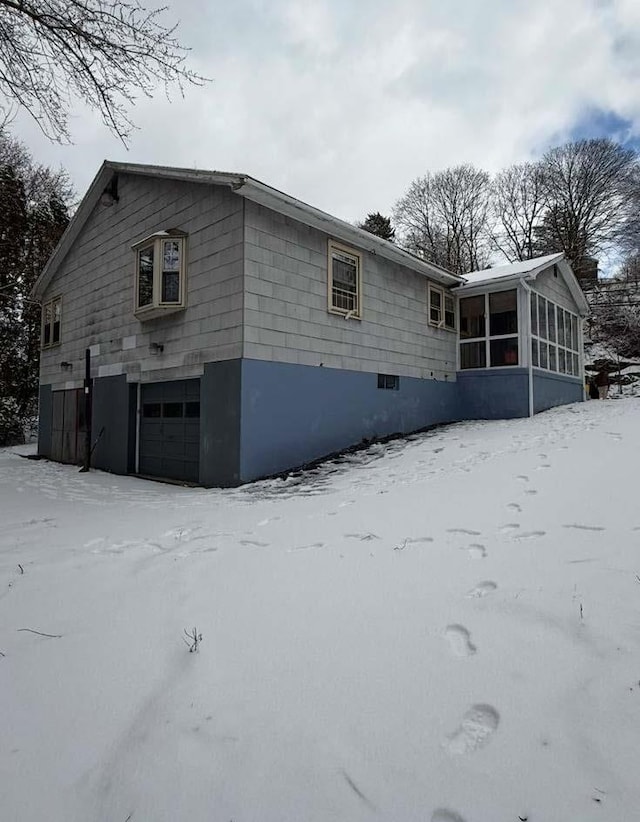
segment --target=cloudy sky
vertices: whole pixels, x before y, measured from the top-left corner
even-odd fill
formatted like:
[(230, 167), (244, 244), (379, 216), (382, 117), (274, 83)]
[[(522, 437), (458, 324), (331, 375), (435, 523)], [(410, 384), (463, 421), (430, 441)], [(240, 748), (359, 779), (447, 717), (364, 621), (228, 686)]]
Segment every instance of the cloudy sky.
[(342, 218), (356, 221), (372, 210), (388, 213), (413, 179), (426, 171), (470, 161), (490, 171), (538, 155), (547, 147), (574, 137), (608, 135), (640, 145), (640, 0), (312, 0), (169, 0), (168, 19), (180, 19), (181, 40), (192, 48), (190, 67), (213, 80), (202, 88), (192, 87), (169, 103), (161, 91), (153, 100), (139, 100), (132, 114), (138, 128), (127, 149), (105, 129), (94, 112), (76, 106), (71, 122), (74, 146), (51, 146), (27, 117), (19, 116), (13, 127), (40, 161), (68, 169), (79, 193), (83, 194), (103, 159), (171, 165), (244, 172)]

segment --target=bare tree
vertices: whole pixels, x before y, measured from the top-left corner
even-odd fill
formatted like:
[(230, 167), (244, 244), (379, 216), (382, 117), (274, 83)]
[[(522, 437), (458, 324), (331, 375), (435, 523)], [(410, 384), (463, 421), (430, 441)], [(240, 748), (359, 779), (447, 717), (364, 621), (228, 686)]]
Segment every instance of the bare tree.
[(184, 67), (187, 51), (176, 38), (176, 25), (165, 25), (162, 21), (166, 8), (149, 10), (138, 0), (0, 0), (0, 97), (4, 99), (3, 111), (5, 119), (16, 106), (24, 108), (35, 120), (48, 138), (61, 142), (69, 141), (68, 113), (72, 97), (77, 97), (98, 112), (109, 129), (125, 142), (134, 127), (127, 112), (139, 94), (150, 97), (157, 86), (176, 85), (182, 94), (185, 83), (202, 84), (205, 79)]
[(541, 224), (546, 202), (545, 197), (544, 176), (541, 164), (529, 162), (510, 166), (496, 175), (493, 186), (493, 206), (495, 221), (492, 236), (495, 246), (511, 262), (530, 259), (536, 255), (536, 236)]
[(636, 162), (636, 153), (606, 138), (599, 138), (569, 143), (549, 150), (542, 159), (546, 205), (543, 222), (537, 233), (537, 246), (538, 254), (561, 250), (578, 270), (584, 258), (594, 256), (614, 246), (623, 236), (625, 226), (631, 215), (631, 201), (630, 194)]
[(616, 360), (640, 357), (640, 257), (632, 256), (624, 260), (616, 276), (611, 278), (601, 280), (595, 287), (586, 293), (590, 305), (591, 315), (589, 322), (591, 339), (615, 354)]
[(410, 251), (450, 271), (462, 274), (485, 267), (488, 261), (489, 251), (490, 179), (486, 172), (466, 164), (434, 173), (430, 172), (412, 182), (407, 192), (396, 204), (394, 211), (394, 220), (402, 235), (402, 244)]

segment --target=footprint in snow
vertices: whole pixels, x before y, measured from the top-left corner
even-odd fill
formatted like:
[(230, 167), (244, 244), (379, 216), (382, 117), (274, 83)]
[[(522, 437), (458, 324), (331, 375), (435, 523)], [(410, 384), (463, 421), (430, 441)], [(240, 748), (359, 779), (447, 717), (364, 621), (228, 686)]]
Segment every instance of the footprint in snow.
[(547, 463), (543, 463), (537, 467), (537, 470), (542, 470), (551, 468), (551, 465)]
[(533, 489), (527, 489), (526, 491), (525, 489), (525, 494), (530, 495), (535, 495), (539, 492), (537, 490)]
[(427, 536), (422, 537), (408, 538), (404, 541), (409, 544), (432, 543), (434, 541), (433, 537)]
[(509, 534), (520, 529), (520, 525), (516, 523), (509, 523), (500, 527), (500, 531), (505, 534)]
[(434, 811), (431, 817), (431, 822), (465, 822), (463, 817), (454, 811), (444, 808), (439, 808)]
[(518, 480), (524, 483), (530, 482), (529, 481), (529, 477), (526, 475), (517, 475), (516, 478)]
[(607, 529), (603, 527), (599, 526), (593, 526), (576, 523), (572, 523), (568, 524), (563, 524), (563, 528), (572, 529), (585, 530), (583, 531), (601, 532)]
[(324, 547), (324, 543), (320, 542), (316, 542), (311, 544), (299, 546), (289, 549), (288, 548), (288, 552), (292, 552), (309, 550), (316, 549)]
[(481, 532), (474, 530), (463, 528), (451, 528), (447, 529), (447, 533), (456, 534), (460, 534), (472, 536), (477, 536), (481, 535)]
[(465, 595), (468, 598), (482, 598), (494, 592), (497, 588), (497, 584), (493, 581), (487, 580), (479, 583)]
[(511, 502), (513, 503), (508, 503), (506, 506), (508, 509), (518, 513), (522, 513), (522, 508), (519, 504), (515, 503)]
[(534, 531), (522, 532), (515, 534), (512, 538), (519, 541), (526, 540), (536, 539), (545, 536), (546, 532), (541, 530), (536, 530)]
[(256, 540), (244, 539), (239, 541), (240, 545), (248, 547), (268, 547), (270, 543), (263, 542)]
[(450, 650), (453, 655), (460, 657), (466, 657), (476, 653), (476, 646), (471, 642), (470, 633), (463, 625), (457, 624), (452, 624), (447, 626), (444, 633), (449, 645)]
[(478, 543), (474, 543), (467, 547), (468, 555), (473, 559), (483, 559), (487, 557), (487, 553), (486, 549), (484, 545)]
[(349, 533), (344, 535), (346, 538), (350, 538), (357, 539), (361, 541), (370, 541), (379, 539), (379, 537), (372, 533)]
[(475, 704), (467, 711), (457, 729), (447, 737), (443, 744), (447, 751), (453, 755), (462, 755), (474, 752), (488, 743), (499, 726), (500, 718), (498, 711), (490, 705), (482, 704)]
[(258, 522), (257, 524), (259, 527), (263, 527), (269, 524), (269, 523), (277, 521), (281, 519), (279, 516), (275, 516), (277, 517), (268, 517)]

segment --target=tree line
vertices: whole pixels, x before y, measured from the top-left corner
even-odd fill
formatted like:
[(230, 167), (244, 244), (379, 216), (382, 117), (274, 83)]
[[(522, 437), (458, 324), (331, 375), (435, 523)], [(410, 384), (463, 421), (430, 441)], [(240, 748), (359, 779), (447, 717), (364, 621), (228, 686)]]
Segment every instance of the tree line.
[(550, 149), (537, 161), (511, 165), (494, 175), (468, 164), (427, 173), (414, 179), (394, 207), (391, 218), (373, 212), (359, 226), (395, 242), (416, 255), (455, 273), (464, 274), (488, 267), (496, 257), (511, 262), (563, 251), (578, 275), (592, 258), (613, 252), (632, 258), (640, 253), (640, 168), (636, 152), (608, 138), (598, 138), (569, 142)]

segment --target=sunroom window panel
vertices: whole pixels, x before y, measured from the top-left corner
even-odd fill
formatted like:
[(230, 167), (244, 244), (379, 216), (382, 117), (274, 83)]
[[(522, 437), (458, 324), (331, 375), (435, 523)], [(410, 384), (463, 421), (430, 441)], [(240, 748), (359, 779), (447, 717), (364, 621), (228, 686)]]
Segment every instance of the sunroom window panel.
[(537, 297), (535, 294), (531, 294), (530, 304), (531, 316), (531, 332), (534, 336), (538, 336), (538, 322), (537, 301)]
[(461, 339), (466, 339), (484, 337), (486, 332), (485, 311), (485, 296), (476, 296), (474, 297), (462, 298), (459, 303), (460, 325), (460, 335)]
[(549, 359), (548, 366), (549, 370), (556, 371), (557, 369), (557, 350), (555, 345), (549, 344)]
[(511, 366), (518, 365), (518, 337), (511, 338), (490, 339), (490, 363), (491, 367)]
[(486, 368), (486, 345), (484, 341), (478, 341), (476, 342), (467, 342), (461, 343), (460, 350), (460, 365), (461, 369)]
[(517, 309), (517, 290), (509, 290), (511, 291), (498, 292), (489, 294), (490, 336), (498, 336), (510, 334), (515, 334), (518, 332)]
[(531, 344), (531, 351), (532, 365), (536, 367), (539, 365), (538, 340), (532, 339)]
[(574, 352), (578, 350), (578, 318), (574, 315), (572, 315), (571, 332), (571, 346)]
[(559, 345), (564, 346), (565, 344), (565, 316), (566, 312), (562, 309), (558, 307), (557, 314), (558, 342)]
[(546, 300), (542, 297), (538, 296), (538, 304), (539, 326), (539, 336), (543, 339), (547, 339), (547, 305)]
[[(561, 373), (566, 373), (567, 369), (566, 358), (566, 351), (562, 348), (558, 348), (558, 371)], [(569, 353), (569, 358), (571, 356)]]
[(544, 369), (548, 368), (548, 343), (540, 341), (540, 350), (539, 363), (540, 367)]
[(549, 341), (554, 342), (556, 341), (555, 308), (555, 304), (547, 301), (547, 325), (548, 337)]

